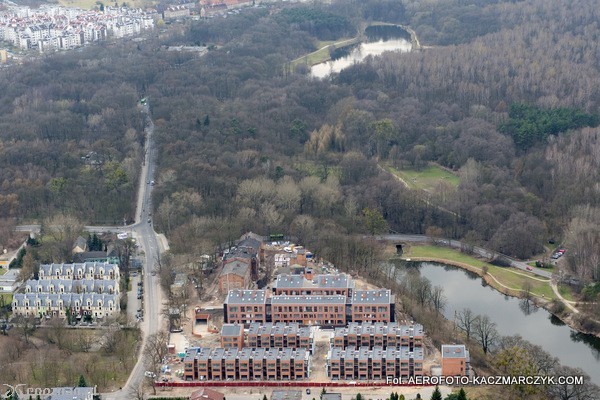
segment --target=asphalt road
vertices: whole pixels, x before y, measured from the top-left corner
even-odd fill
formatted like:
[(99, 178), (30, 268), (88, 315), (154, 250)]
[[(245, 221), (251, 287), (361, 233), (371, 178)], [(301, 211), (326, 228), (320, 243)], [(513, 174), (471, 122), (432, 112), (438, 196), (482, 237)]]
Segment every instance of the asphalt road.
[[(499, 256), (503, 257), (509, 261), (512, 267), (523, 270), (542, 277), (550, 279), (552, 278), (552, 273), (548, 271), (534, 267), (529, 267), (526, 263), (482, 247), (474, 246), (472, 251), (477, 255), (486, 258), (491, 259)], [(391, 234), (387, 235), (376, 235), (375, 238), (379, 240), (385, 240), (398, 243), (407, 242), (429, 242), (433, 243), (433, 238), (424, 235), (406, 234)], [(446, 245), (452, 248), (459, 249), (464, 245), (460, 241), (448, 239), (435, 239), (438, 241), (442, 241)], [(532, 269), (528, 271), (528, 267)]]
[[(85, 231), (98, 233), (107, 232), (131, 232), (137, 243), (144, 252), (145, 258), (142, 275), (144, 290), (143, 304), (144, 318), (140, 326), (142, 333), (142, 349), (148, 336), (158, 331), (162, 323), (161, 315), (162, 293), (160, 289), (158, 276), (153, 276), (151, 272), (156, 269), (158, 259), (162, 249), (152, 225), (151, 207), (151, 194), (153, 186), (149, 183), (155, 179), (156, 159), (156, 150), (153, 139), (154, 131), (154, 125), (147, 105), (142, 107), (142, 112), (146, 117), (146, 138), (144, 160), (141, 171), (134, 224), (121, 226), (84, 226)], [(133, 398), (132, 393), (140, 384), (144, 378), (145, 366), (140, 352), (138, 360), (129, 377), (126, 384), (121, 390), (111, 393), (102, 394), (102, 399), (119, 400), (129, 400)], [(40, 233), (40, 225), (21, 225), (16, 227), (17, 231)]]
[[(153, 276), (152, 272), (154, 271), (161, 252), (158, 240), (151, 221), (151, 194), (153, 186), (147, 183), (154, 180), (156, 161), (156, 151), (153, 140), (154, 126), (147, 105), (142, 110), (147, 119), (145, 157), (141, 172), (136, 213), (136, 222), (124, 228), (127, 230), (131, 230), (138, 244), (145, 254), (145, 259), (142, 276), (144, 289), (143, 303), (144, 317), (140, 327), (142, 332), (142, 349), (148, 336), (158, 331), (161, 321), (160, 310), (162, 294), (160, 289), (158, 276)], [(132, 398), (131, 392), (139, 386), (144, 378), (145, 367), (141, 352), (137, 362), (133, 369), (125, 386), (120, 390), (113, 393), (103, 394), (103, 399), (118, 400), (128, 400)], [(92, 227), (106, 230), (112, 228), (121, 230), (125, 227)]]

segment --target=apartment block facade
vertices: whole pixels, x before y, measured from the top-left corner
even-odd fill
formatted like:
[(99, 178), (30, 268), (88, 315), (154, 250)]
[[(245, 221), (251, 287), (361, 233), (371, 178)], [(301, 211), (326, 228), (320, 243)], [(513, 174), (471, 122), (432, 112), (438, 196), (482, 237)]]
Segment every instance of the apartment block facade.
[(395, 322), (387, 323), (358, 323), (354, 322), (345, 327), (339, 327), (335, 329), (334, 334), (330, 341), (332, 347), (339, 347), (343, 349), (349, 348), (356, 349), (363, 347), (371, 349), (375, 347), (408, 347), (410, 352), (415, 348), (421, 348), (423, 345), (424, 334), (422, 325), (418, 324), (408, 325), (399, 325)]
[(442, 376), (468, 376), (470, 373), (470, 358), (469, 351), (467, 350), (465, 345), (442, 345), (441, 351), (442, 359)]
[(388, 377), (403, 379), (423, 375), (423, 369), (424, 353), (422, 348), (416, 348), (411, 352), (407, 346), (401, 347), (389, 347), (385, 348), (377, 346), (371, 349), (362, 346), (358, 349), (334, 347), (329, 350), (327, 357), (327, 375), (333, 380), (384, 380)]
[(354, 290), (354, 283), (348, 275), (318, 275), (311, 282), (303, 276), (280, 275), (274, 285), (272, 296), (263, 290), (244, 291), (238, 290), (230, 291), (224, 305), (225, 323), (234, 323), (249, 324), (254, 322), (297, 323), (301, 325), (344, 326), (349, 322), (365, 323), (378, 322), (387, 323), (395, 321), (395, 300), (389, 289), (373, 290)]
[(296, 275), (280, 274), (277, 278), (273, 286), (273, 295), (318, 295), (322, 296), (329, 295), (341, 295), (347, 298), (351, 296), (355, 285), (351, 277), (346, 274), (331, 275), (331, 274), (316, 275), (313, 280), (307, 279), (305, 275)]
[(221, 331), (221, 348), (238, 348), (240, 349), (244, 347), (244, 332), (243, 325), (235, 324), (223, 324)]
[(251, 323), (258, 322), (263, 323), (267, 322), (267, 296), (265, 290), (239, 290), (230, 290), (224, 304), (224, 323), (247, 325)]
[(208, 348), (192, 348), (187, 350), (184, 360), (183, 380), (214, 380), (218, 381), (229, 380), (235, 381), (266, 380), (303, 380), (308, 378), (310, 373), (310, 353), (305, 349), (279, 348), (244, 348), (240, 349), (234, 348), (227, 349), (219, 348), (212, 349)]
[(254, 348), (302, 348), (307, 350), (312, 354), (314, 347), (314, 332), (308, 327), (301, 327), (296, 323), (287, 324), (280, 322), (275, 324), (271, 323), (262, 324), (258, 323), (250, 324), (247, 335), (246, 343), (247, 347)]

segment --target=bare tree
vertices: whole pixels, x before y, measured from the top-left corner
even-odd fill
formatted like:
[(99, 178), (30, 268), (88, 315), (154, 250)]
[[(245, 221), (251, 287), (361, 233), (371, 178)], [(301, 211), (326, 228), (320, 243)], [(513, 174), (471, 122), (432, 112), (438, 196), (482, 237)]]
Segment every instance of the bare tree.
[(27, 344), (31, 344), (30, 339), (36, 329), (35, 321), (33, 317), (29, 316), (22, 316), (22, 315), (15, 318), (14, 323), (23, 339)]
[(525, 299), (529, 301), (530, 300), (532, 299), (532, 285), (531, 281), (527, 280), (525, 280), (522, 285), (522, 291)]
[(445, 307), (447, 300), (446, 296), (445, 296), (443, 291), (443, 287), (439, 285), (435, 285), (431, 290), (431, 303), (435, 310), (439, 313), (441, 313)]
[(272, 254), (268, 254), (265, 258), (265, 264), (264, 262), (265, 270), (265, 284), (268, 285), (272, 279), (275, 268), (274, 255)]
[(146, 380), (142, 380), (137, 386), (131, 386), (128, 391), (128, 398), (134, 400), (144, 400), (145, 398), (145, 390), (147, 382), (144, 381)]
[(473, 312), (470, 308), (465, 308), (456, 314), (456, 326), (465, 333), (466, 337), (469, 341), (474, 330), (474, 324), (475, 326), (477, 316)]
[(596, 400), (600, 399), (600, 388), (591, 382), (589, 378), (582, 370), (564, 366), (560, 366), (554, 370), (555, 376), (582, 376), (585, 382), (581, 385), (565, 383), (561, 385), (558, 384), (549, 386), (548, 391), (549, 398), (559, 400)]
[(152, 387), (155, 396), (156, 392), (155, 380), (158, 376), (160, 371), (160, 367), (163, 361), (164, 357), (168, 354), (168, 350), (167, 346), (168, 342), (168, 332), (162, 330), (148, 336), (142, 354), (146, 371), (149, 371), (152, 375)]
[(499, 339), (499, 335), (495, 323), (491, 321), (487, 315), (478, 315), (475, 321), (474, 328), (474, 335), (476, 339), (481, 346), (483, 351), (487, 354), (490, 349)]
[(71, 251), (75, 240), (83, 232), (83, 225), (79, 219), (74, 216), (66, 214), (57, 214), (43, 222), (42, 227), (42, 233), (53, 242), (54, 248), (53, 257), (62, 262), (71, 258)]

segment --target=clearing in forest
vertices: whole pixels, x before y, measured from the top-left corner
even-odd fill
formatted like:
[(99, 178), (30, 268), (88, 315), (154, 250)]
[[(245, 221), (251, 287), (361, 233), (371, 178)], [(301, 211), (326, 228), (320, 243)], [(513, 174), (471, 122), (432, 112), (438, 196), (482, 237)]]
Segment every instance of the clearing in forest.
[(391, 166), (386, 166), (385, 169), (390, 172), (403, 181), (405, 185), (411, 189), (423, 190), (431, 193), (435, 193), (440, 185), (444, 182), (448, 184), (453, 188), (457, 188), (460, 182), (460, 178), (456, 175), (434, 164), (430, 164), (425, 168), (419, 171), (408, 169), (397, 169)]

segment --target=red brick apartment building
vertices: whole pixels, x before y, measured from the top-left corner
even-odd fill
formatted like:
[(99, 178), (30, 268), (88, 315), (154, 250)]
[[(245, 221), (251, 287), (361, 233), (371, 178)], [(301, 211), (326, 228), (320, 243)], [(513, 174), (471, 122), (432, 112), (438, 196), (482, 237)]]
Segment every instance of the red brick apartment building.
[(339, 347), (343, 349), (350, 348), (357, 349), (363, 347), (371, 349), (375, 347), (408, 347), (410, 352), (415, 348), (421, 348), (423, 345), (424, 334), (422, 325), (418, 324), (410, 325), (399, 325), (395, 322), (387, 323), (357, 323), (353, 322), (346, 327), (339, 327), (335, 329), (331, 342), (331, 347)]
[(279, 275), (273, 290), (274, 294), (269, 298), (264, 290), (246, 291), (234, 290), (230, 291), (224, 305), (225, 323), (235, 323), (248, 324), (254, 322), (271, 322), (298, 323), (302, 325), (343, 326), (350, 322), (380, 322), (387, 323), (395, 321), (395, 302), (394, 297), (389, 289), (371, 290), (355, 290), (353, 281), (345, 274), (338, 275), (317, 275), (314, 280), (310, 281), (301, 276), (285, 275)]
[(292, 348), (302, 348), (306, 349), (312, 354), (314, 347), (314, 334), (310, 327), (300, 327), (298, 323), (285, 324), (280, 322), (275, 324), (271, 323), (262, 324), (258, 323), (250, 324), (247, 335), (246, 347), (257, 348), (283, 348), (287, 347)]
[(465, 345), (442, 345), (441, 351), (442, 359), (442, 376), (468, 376), (470, 373), (470, 358), (469, 351), (467, 350)]
[(389, 289), (381, 289), (377, 290), (358, 290), (354, 291), (351, 302), (351, 311), (350, 322), (390, 322), (394, 320), (393, 310), (394, 298)]
[(273, 286), (273, 293), (276, 295), (330, 295), (341, 295), (347, 298), (351, 296), (354, 288), (354, 281), (346, 274), (330, 275), (332, 274), (316, 275), (313, 280), (309, 280), (303, 275), (294, 275), (281, 274), (277, 278)]
[(407, 379), (411, 377), (423, 375), (423, 367), (424, 353), (422, 348), (415, 348), (412, 352), (406, 347), (391, 347), (383, 348), (378, 346), (371, 349), (364, 347), (357, 349), (348, 348), (344, 349), (337, 347), (331, 348), (327, 356), (327, 375), (334, 380), (384, 380), (388, 377), (403, 379)]
[(265, 290), (230, 290), (224, 304), (224, 322), (229, 323), (246, 325), (254, 322), (267, 323), (267, 298)]
[(245, 289), (249, 287), (251, 280), (251, 267), (250, 260), (236, 259), (226, 261), (219, 276), (219, 291), (222, 293), (226, 293), (230, 290), (237, 289)]
[(233, 324), (223, 324), (221, 331), (221, 347), (226, 348), (230, 348), (234, 347), (240, 349), (244, 347), (244, 332), (243, 325)]
[(299, 296), (279, 295), (270, 297), (272, 322), (294, 323), (298, 323), (302, 325), (308, 325), (335, 326), (344, 325), (346, 321), (346, 296), (338, 295), (323, 296), (319, 295), (305, 295)]
[(310, 373), (310, 358), (309, 353), (306, 349), (276, 348), (267, 349), (263, 348), (244, 348), (240, 349), (234, 348), (227, 349), (219, 348), (214, 349), (206, 348), (192, 348), (187, 350), (184, 360), (183, 380), (230, 380), (234, 381), (267, 380), (303, 380), (308, 378)]

